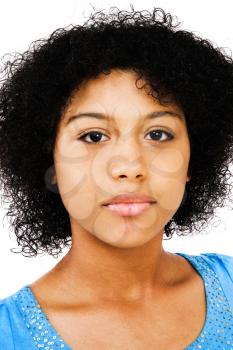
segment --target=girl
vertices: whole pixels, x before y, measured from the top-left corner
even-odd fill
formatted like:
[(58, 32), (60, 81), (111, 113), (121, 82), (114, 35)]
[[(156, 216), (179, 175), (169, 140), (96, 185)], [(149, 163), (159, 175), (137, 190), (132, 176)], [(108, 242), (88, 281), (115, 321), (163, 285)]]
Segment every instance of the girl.
[(82, 25), (59, 29), (5, 66), (6, 77), (0, 91), (0, 177), (5, 198), (12, 200), (7, 215), (15, 217), (12, 223), (22, 254), (29, 256), (44, 252), (56, 257), (66, 245), (71, 249), (56, 266), (43, 276), (0, 301), (0, 349), (15, 350), (29, 349), (128, 350), (233, 349), (233, 256), (207, 252), (199, 255), (173, 254), (163, 250), (163, 236), (171, 238), (174, 233), (186, 234), (196, 230), (201, 231), (217, 207), (222, 206), (229, 193), (227, 181), (230, 174), (228, 166), (232, 160), (233, 140), (233, 60), (209, 42), (183, 30), (178, 30), (171, 15), (158, 8), (150, 12), (136, 12), (132, 7), (132, 12), (116, 11), (108, 14), (98, 12)]

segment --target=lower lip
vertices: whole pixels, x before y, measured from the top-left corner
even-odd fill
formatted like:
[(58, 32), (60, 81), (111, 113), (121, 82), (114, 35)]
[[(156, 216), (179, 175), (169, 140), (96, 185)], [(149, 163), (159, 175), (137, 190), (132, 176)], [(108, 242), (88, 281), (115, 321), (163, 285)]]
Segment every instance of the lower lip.
[(140, 214), (145, 210), (150, 207), (153, 203), (143, 202), (145, 203), (130, 203), (132, 204), (127, 203), (123, 204), (124, 203), (118, 204), (110, 204), (105, 206), (105, 207), (114, 212), (122, 216), (135, 216)]

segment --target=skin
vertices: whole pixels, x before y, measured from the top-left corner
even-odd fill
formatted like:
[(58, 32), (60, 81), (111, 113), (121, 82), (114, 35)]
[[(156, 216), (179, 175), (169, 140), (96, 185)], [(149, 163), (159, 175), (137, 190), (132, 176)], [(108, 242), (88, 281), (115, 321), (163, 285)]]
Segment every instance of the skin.
[[(156, 303), (161, 306), (161, 314), (164, 314), (169, 294), (173, 298), (179, 294), (179, 298), (174, 299), (174, 305), (186, 294), (190, 293), (200, 287), (197, 282), (197, 274), (195, 274), (196, 289), (191, 285), (178, 292), (178, 286), (183, 286), (194, 277), (194, 270), (184, 258), (165, 251), (162, 245), (164, 227), (178, 209), (182, 201), (186, 184), (191, 178), (187, 175), (190, 156), (190, 146), (184, 114), (181, 108), (175, 104), (163, 106), (143, 89), (138, 89), (135, 85), (136, 74), (131, 71), (123, 71), (115, 69), (108, 75), (101, 75), (94, 79), (82, 83), (81, 88), (73, 93), (72, 99), (63, 114), (58, 128), (54, 152), (54, 164), (55, 174), (52, 182), (57, 183), (61, 198), (70, 218), (72, 234), (72, 246), (64, 258), (49, 272), (30, 286), (41, 302), (46, 300), (45, 307), (51, 305), (61, 305), (71, 308), (74, 316), (76, 307), (83, 303), (93, 306), (99, 306), (102, 311), (111, 307), (130, 317), (129, 306), (133, 306), (141, 319), (142, 312)], [(136, 191), (145, 193), (154, 197), (157, 202), (138, 216), (130, 217), (123, 217), (104, 208), (101, 204), (117, 194)], [(107, 121), (88, 117), (78, 119), (68, 122), (71, 116), (83, 112), (97, 112), (105, 114), (113, 118)], [(181, 118), (168, 115), (145, 121), (145, 115), (150, 112), (166, 110), (179, 114)], [(103, 133), (96, 144), (90, 134), (85, 136), (86, 143), (78, 138), (89, 131), (97, 131)], [(159, 129), (173, 134), (174, 138), (170, 140), (167, 135), (162, 133), (155, 138), (149, 132)]]
[[(195, 340), (203, 327), (206, 316), (206, 306), (205, 289), (202, 278), (187, 260), (180, 256), (164, 251), (162, 243), (165, 225), (173, 216), (181, 204), (186, 184), (190, 179), (187, 173), (190, 159), (190, 146), (184, 114), (177, 105), (162, 106), (142, 89), (138, 89), (135, 85), (136, 74), (131, 71), (113, 70), (110, 75), (101, 75), (97, 78), (82, 83), (80, 89), (73, 92), (72, 97), (61, 118), (57, 132), (54, 153), (54, 172), (53, 183), (57, 183), (61, 199), (70, 217), (72, 236), (72, 245), (70, 250), (53, 269), (34, 282), (30, 286), (37, 300), (53, 327), (73, 350), (102, 349), (128, 350), (154, 349), (155, 343), (158, 349), (184, 349)], [(120, 193), (137, 191), (151, 196), (157, 201), (139, 215), (131, 217), (123, 217), (106, 209), (101, 203)], [(107, 121), (89, 117), (68, 122), (71, 117), (82, 112), (95, 112), (103, 113), (113, 118)], [(180, 114), (180, 118), (169, 115), (149, 120), (144, 120), (147, 113), (167, 110)], [(81, 141), (80, 137), (92, 130), (103, 133), (93, 140), (93, 134), (88, 134)], [(148, 132), (161, 129), (174, 135), (173, 140), (165, 133), (159, 133), (154, 135)]]

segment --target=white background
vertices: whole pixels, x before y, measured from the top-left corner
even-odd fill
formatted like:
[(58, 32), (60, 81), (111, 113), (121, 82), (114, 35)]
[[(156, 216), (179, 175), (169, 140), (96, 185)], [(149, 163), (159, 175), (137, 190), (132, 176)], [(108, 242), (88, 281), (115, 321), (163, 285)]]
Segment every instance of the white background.
[[(233, 4), (231, 0), (213, 1), (203, 1), (198, 0), (192, 1), (175, 0), (145, 1), (136, 0), (126, 1), (104, 1), (80, 2), (76, 0), (62, 0), (18, 1), (9, 0), (1, 3), (0, 20), (0, 57), (7, 53), (23, 52), (29, 48), (31, 42), (38, 39), (48, 37), (56, 28), (78, 24), (82, 24), (93, 10), (92, 6), (100, 10), (116, 6), (122, 10), (130, 10), (130, 2), (134, 5), (134, 10), (151, 10), (155, 7), (162, 7), (165, 11), (177, 16), (180, 22), (180, 29), (192, 31), (204, 38), (208, 38), (216, 46), (224, 47), (227, 53), (231, 53), (233, 46), (233, 33), (232, 16)], [(0, 207), (0, 298), (11, 294), (26, 284), (30, 283), (52, 268), (67, 252), (67, 250), (57, 259), (45, 255), (34, 258), (28, 258), (10, 252), (10, 248), (17, 246), (14, 234), (8, 225), (7, 218), (3, 219), (6, 210)], [(227, 207), (218, 209), (205, 232), (192, 237), (180, 237), (174, 236), (172, 240), (164, 241), (163, 245), (166, 250), (173, 252), (184, 252), (190, 254), (198, 254), (204, 252), (213, 252), (233, 255), (233, 214)]]

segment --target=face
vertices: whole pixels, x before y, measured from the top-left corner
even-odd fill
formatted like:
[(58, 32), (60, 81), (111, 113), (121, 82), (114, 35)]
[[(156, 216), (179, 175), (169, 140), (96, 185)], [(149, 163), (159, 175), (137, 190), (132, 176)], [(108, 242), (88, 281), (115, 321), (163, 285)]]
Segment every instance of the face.
[[(138, 89), (135, 85), (136, 73), (129, 71), (112, 70), (110, 75), (101, 75), (97, 78), (86, 82), (74, 93), (71, 102), (64, 112), (58, 129), (54, 151), (54, 159), (55, 175), (54, 180), (57, 184), (61, 199), (70, 217), (72, 236), (77, 236), (81, 233), (90, 238), (112, 246), (124, 248), (140, 246), (164, 233), (164, 227), (180, 206), (184, 194), (186, 183), (189, 179), (187, 175), (190, 156), (190, 145), (184, 115), (181, 109), (176, 105), (163, 106), (143, 89)], [(139, 192), (153, 197), (156, 203), (150, 205), (138, 215), (132, 216), (124, 216), (112, 211), (102, 203), (119, 194)], [(73, 118), (79, 113), (86, 113), (85, 116)], [(101, 114), (102, 118), (93, 117), (93, 113)], [(171, 113), (156, 113), (167, 111)]]

